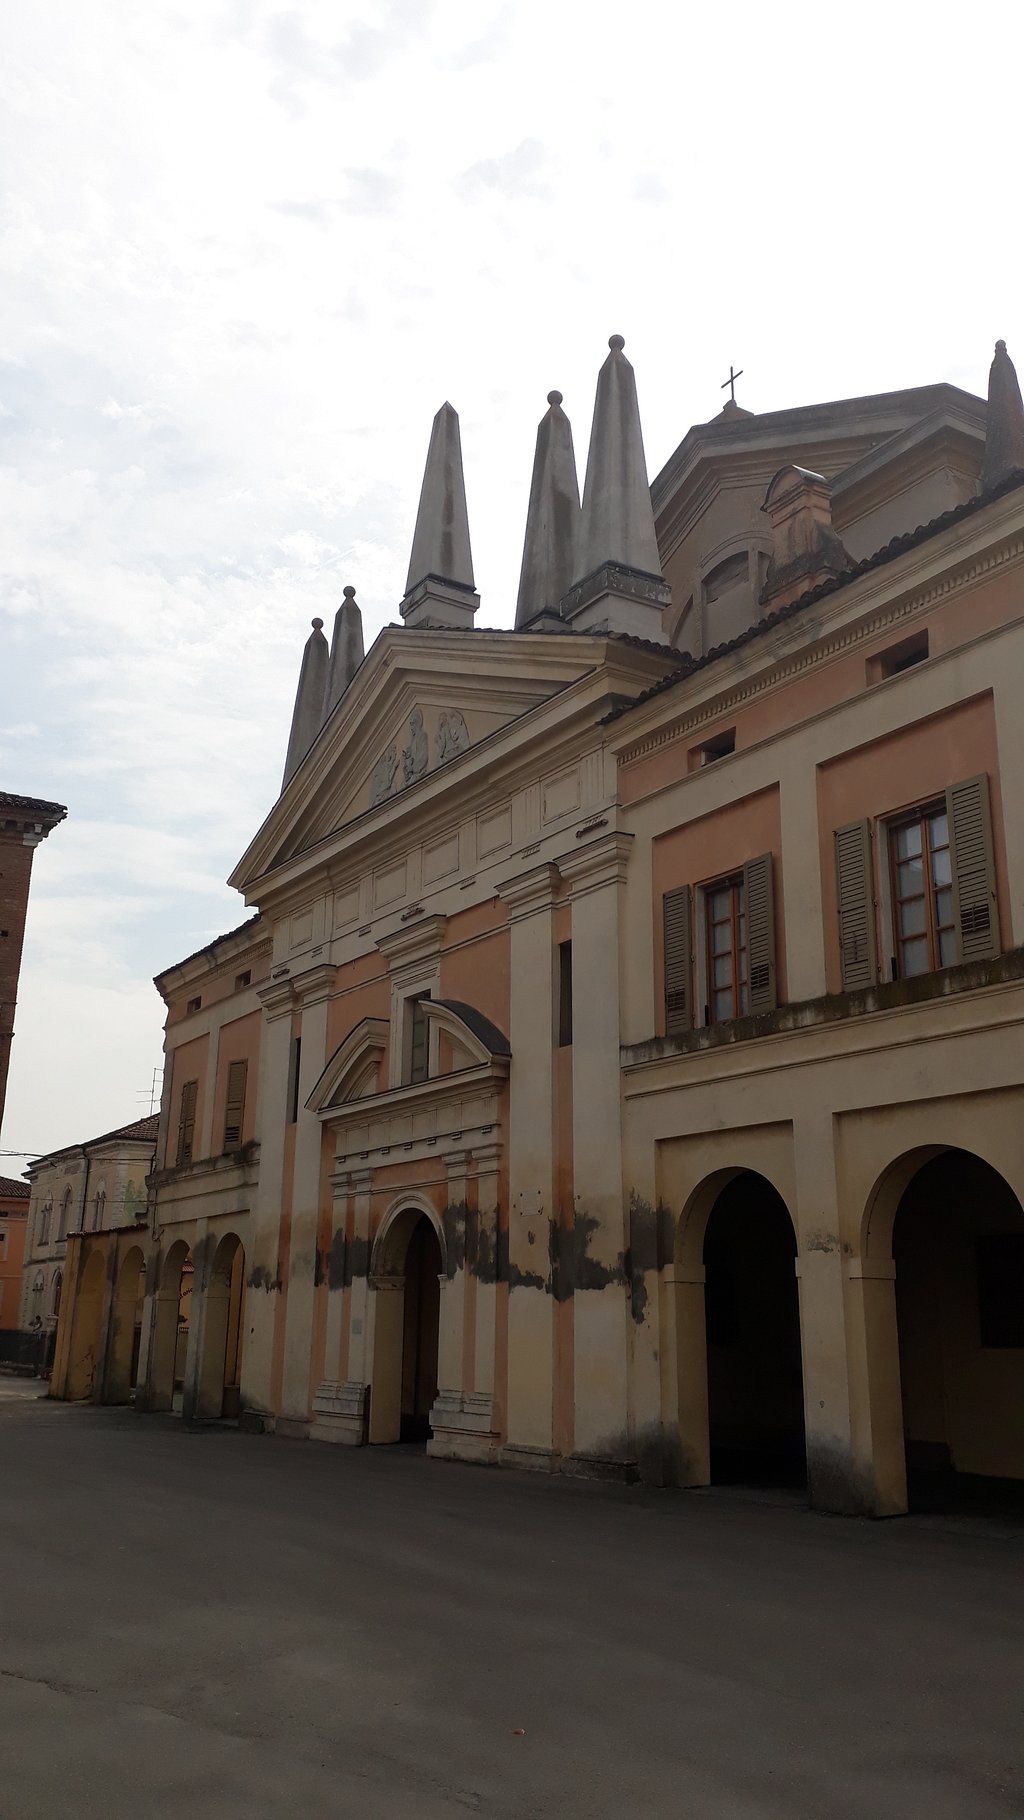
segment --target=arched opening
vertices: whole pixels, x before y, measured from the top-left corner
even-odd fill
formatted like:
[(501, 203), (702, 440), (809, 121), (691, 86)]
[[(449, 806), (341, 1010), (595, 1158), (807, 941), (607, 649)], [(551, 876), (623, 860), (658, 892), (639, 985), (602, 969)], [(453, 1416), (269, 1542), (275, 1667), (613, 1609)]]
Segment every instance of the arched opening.
[(105, 1280), (104, 1254), (95, 1248), (88, 1255), (79, 1282), (74, 1307), (68, 1369), (67, 1396), (71, 1401), (86, 1400), (92, 1396), (100, 1344), (100, 1330)]
[(227, 1234), (220, 1240), (211, 1265), (205, 1300), (200, 1373), (195, 1414), (204, 1419), (235, 1418), (239, 1413), (245, 1258), (243, 1245), (234, 1234)]
[(802, 1485), (806, 1482), (802, 1370), (795, 1234), (786, 1204), (775, 1188), (762, 1176), (744, 1170), (725, 1185), (716, 1198), (706, 1225), (703, 1250), (710, 1482)]
[(193, 1268), (190, 1250), (185, 1240), (177, 1240), (160, 1259), (156, 1293), (148, 1377), (148, 1407), (153, 1410), (167, 1410), (180, 1405), (187, 1349)]
[(145, 1265), (142, 1250), (134, 1245), (124, 1257), (119, 1270), (114, 1292), (105, 1394), (104, 1401), (111, 1403), (125, 1403), (130, 1400), (137, 1374), (145, 1285)]
[(430, 1435), (430, 1412), (437, 1396), (440, 1305), (440, 1279), (445, 1265), (437, 1230), (431, 1218), (415, 1209), (405, 1209), (389, 1224), (377, 1246), (377, 1267), (370, 1278), (375, 1295), (373, 1369), (370, 1403), (369, 1442), (426, 1441)]
[(1024, 1505), (1024, 1209), (1003, 1176), (981, 1158), (962, 1150), (948, 1150), (923, 1162), (903, 1189), (896, 1208), (892, 1237), (903, 1437), (909, 1508), (968, 1507), (1003, 1498)]

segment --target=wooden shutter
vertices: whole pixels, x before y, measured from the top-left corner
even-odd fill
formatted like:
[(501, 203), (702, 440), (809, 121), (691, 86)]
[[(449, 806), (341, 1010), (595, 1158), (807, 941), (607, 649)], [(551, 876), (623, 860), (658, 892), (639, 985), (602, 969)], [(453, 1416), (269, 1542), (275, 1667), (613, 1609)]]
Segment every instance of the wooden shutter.
[(223, 1148), (225, 1152), (236, 1148), (240, 1145), (244, 1110), (247, 1070), (247, 1061), (237, 1060), (229, 1063), (227, 1083)]
[(666, 1036), (677, 1036), (687, 1032), (692, 1026), (691, 903), (690, 887), (682, 886), (665, 893), (663, 900), (665, 1023)]
[(773, 879), (772, 855), (767, 853), (746, 862), (743, 871), (743, 879), (747, 951), (748, 1001), (750, 1014), (757, 1015), (774, 1010), (777, 1003)]
[(198, 1084), (196, 1080), (183, 1082), (181, 1094), (177, 1150), (177, 1165), (188, 1164), (192, 1159)]
[(988, 779), (985, 774), (952, 786), (945, 792), (952, 865), (954, 908), (959, 959), (966, 962), (996, 956), (1000, 951)]
[(846, 991), (863, 989), (877, 984), (876, 934), (870, 823), (865, 820), (839, 828), (834, 835), (835, 847), (842, 989)]

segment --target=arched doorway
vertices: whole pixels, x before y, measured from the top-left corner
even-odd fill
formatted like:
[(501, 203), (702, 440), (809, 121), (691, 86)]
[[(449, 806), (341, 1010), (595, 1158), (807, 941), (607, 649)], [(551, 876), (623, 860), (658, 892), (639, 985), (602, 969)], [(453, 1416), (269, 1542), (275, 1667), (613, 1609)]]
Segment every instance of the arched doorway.
[(795, 1233), (785, 1201), (764, 1177), (744, 1170), (722, 1187), (708, 1217), (703, 1248), (708, 1421), (711, 1483), (805, 1484), (803, 1391)]
[(168, 1410), (180, 1404), (187, 1350), (193, 1269), (190, 1250), (185, 1240), (178, 1240), (160, 1257), (148, 1375), (148, 1407), (153, 1410)]
[(119, 1269), (114, 1294), (105, 1396), (104, 1401), (111, 1403), (125, 1403), (129, 1401), (136, 1380), (145, 1286), (145, 1264), (142, 1250), (134, 1245), (126, 1254)]
[(376, 1268), (371, 1271), (371, 1284), (376, 1297), (369, 1433), (371, 1444), (430, 1439), (430, 1411), (437, 1396), (440, 1305), (440, 1281), (445, 1264), (438, 1231), (431, 1217), (415, 1209), (403, 1209), (384, 1229), (375, 1249)]
[(909, 1507), (916, 1508), (979, 1504), (992, 1497), (1000, 1481), (1004, 1494), (1024, 1503), (1024, 1209), (999, 1171), (972, 1153), (955, 1148), (924, 1159), (899, 1196), (892, 1232), (901, 1406)]
[(73, 1401), (86, 1400), (92, 1396), (98, 1357), (104, 1289), (106, 1277), (104, 1254), (96, 1248), (89, 1251), (80, 1279), (74, 1303), (67, 1383), (67, 1397)]
[(240, 1407), (240, 1382), (245, 1256), (241, 1242), (233, 1233), (222, 1236), (214, 1254), (205, 1295), (201, 1366), (195, 1414), (202, 1419), (237, 1417)]

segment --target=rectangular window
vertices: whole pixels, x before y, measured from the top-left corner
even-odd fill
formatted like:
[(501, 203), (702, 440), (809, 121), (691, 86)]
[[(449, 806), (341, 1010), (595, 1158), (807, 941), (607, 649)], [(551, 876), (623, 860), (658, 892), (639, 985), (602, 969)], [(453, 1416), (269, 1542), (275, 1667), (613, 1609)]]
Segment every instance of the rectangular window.
[(955, 964), (957, 949), (948, 818), (945, 801), (925, 807), (890, 828), (890, 855), (896, 949), (896, 977), (909, 978)]
[(187, 1001), (186, 1008), (187, 1014), (192, 1014), (197, 1012), (201, 1009), (202, 1003), (201, 995), (192, 998)]
[(716, 882), (705, 889), (706, 959), (708, 988), (707, 1021), (714, 1023), (746, 1015), (748, 1010), (747, 943), (744, 881), (741, 875)]
[(251, 982), (251, 970), (247, 969), (236, 976), (234, 986), (235, 991), (241, 990), (249, 986)]
[(984, 1235), (977, 1240), (977, 1271), (980, 1344), (982, 1348), (1024, 1349), (1024, 1232)]
[(244, 1113), (247, 1073), (247, 1062), (243, 1060), (231, 1061), (228, 1069), (226, 1097), (223, 1151), (227, 1152), (238, 1148), (240, 1144)]
[(897, 675), (927, 660), (929, 653), (928, 630), (924, 629), (867, 660), (867, 678), (869, 683), (874, 683)]
[(182, 1166), (191, 1162), (193, 1153), (198, 1085), (197, 1080), (183, 1082), (181, 1093), (176, 1158), (177, 1165)]
[(558, 1042), (560, 1047), (571, 1046), (573, 1040), (572, 1029), (573, 1004), (572, 999), (572, 945), (570, 940), (559, 944), (559, 1023)]
[(288, 1122), (292, 1124), (297, 1122), (299, 1103), (300, 1069), (301, 1057), (301, 1037), (295, 1035), (291, 1042), (288, 1091)]
[(423, 999), (427, 994), (409, 1001), (409, 1061), (408, 1084), (417, 1084), (427, 1080), (429, 1071), (429, 1028), (427, 1016), (423, 1008)]

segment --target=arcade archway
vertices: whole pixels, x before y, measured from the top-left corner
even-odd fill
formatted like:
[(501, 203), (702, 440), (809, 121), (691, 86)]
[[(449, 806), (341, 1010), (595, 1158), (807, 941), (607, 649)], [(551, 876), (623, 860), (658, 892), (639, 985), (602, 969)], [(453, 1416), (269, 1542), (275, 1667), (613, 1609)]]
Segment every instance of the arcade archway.
[(370, 1403), (369, 1441), (376, 1444), (400, 1441), (426, 1441), (430, 1434), (430, 1411), (437, 1396), (440, 1305), (440, 1279), (444, 1266), (440, 1237), (433, 1218), (417, 1208), (405, 1208), (386, 1224), (375, 1247), (375, 1267), (371, 1272), (371, 1286), (375, 1296), (373, 1366)]

